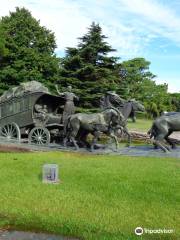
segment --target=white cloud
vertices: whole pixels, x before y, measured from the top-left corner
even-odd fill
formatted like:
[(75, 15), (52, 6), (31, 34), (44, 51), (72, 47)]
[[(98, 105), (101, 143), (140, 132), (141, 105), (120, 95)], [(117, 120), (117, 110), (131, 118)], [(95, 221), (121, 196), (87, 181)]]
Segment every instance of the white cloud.
[(142, 53), (153, 39), (161, 36), (175, 42), (180, 45), (180, 19), (171, 9), (155, 0), (119, 0), (115, 1), (107, 0), (100, 1), (96, 0), (79, 0), (75, 1), (71, 0), (37, 0), (39, 1), (31, 0), (6, 0), (1, 3), (0, 16), (7, 15), (9, 11), (13, 11), (15, 6), (26, 7), (32, 12), (33, 16), (40, 20), (42, 25), (44, 25), (55, 32), (59, 52), (63, 50), (68, 46), (72, 46), (76, 45), (78, 41), (77, 38), (81, 36), (87, 31), (87, 28), (90, 24), (94, 20), (100, 23), (103, 28), (104, 33), (109, 37), (109, 41), (113, 46), (119, 50), (119, 54), (122, 56), (132, 57)]
[[(33, 16), (37, 19), (40, 19), (40, 23), (55, 33), (57, 45), (58, 45), (57, 51), (62, 52), (66, 47), (78, 45), (78, 37), (80, 37), (87, 32), (87, 27), (94, 21), (98, 22), (102, 27), (104, 34), (108, 36), (107, 40), (112, 46), (114, 48), (118, 50), (117, 55), (127, 59), (138, 56), (149, 56), (149, 47), (154, 40), (162, 39), (166, 40), (164, 44), (167, 44), (167, 40), (176, 47), (180, 46), (180, 18), (170, 4), (167, 5), (168, 1), (156, 0), (102, 0), (34, 0), (0, 0), (1, 7), (0, 10), (0, 16), (6, 16), (10, 11), (14, 11), (16, 6), (23, 7), (23, 6), (31, 11)], [(166, 79), (169, 84), (171, 90), (173, 81), (169, 78)], [(166, 51), (166, 46), (161, 43), (160, 46), (155, 46), (162, 49), (162, 45), (165, 46), (162, 51)], [(175, 83), (178, 80), (173, 78)]]
[(157, 77), (156, 81), (158, 84), (162, 84), (167, 83), (168, 85), (168, 92), (172, 93), (175, 92), (180, 92), (179, 81), (180, 79), (177, 77), (169, 77), (165, 76), (163, 79), (158, 77)]
[(68, 46), (72, 46), (77, 44), (77, 38), (82, 35), (82, 33), (86, 32), (86, 28), (90, 25), (91, 21), (89, 18), (83, 16), (80, 11), (80, 6), (72, 2), (67, 1), (63, 0), (47, 0), (29, 1), (17, 0), (13, 1), (7, 0), (0, 10), (0, 16), (7, 15), (9, 10), (14, 11), (16, 6), (25, 7), (31, 11), (33, 16), (37, 19), (40, 19), (40, 24), (46, 27), (51, 30), (55, 33), (58, 50), (62, 51)]
[(180, 47), (180, 18), (171, 8), (164, 4), (160, 3), (160, 1), (150, 0), (119, 0), (120, 4), (123, 4), (124, 8), (124, 10), (130, 13), (136, 14), (141, 20), (140, 27), (144, 26), (143, 28), (159, 36), (161, 36), (170, 39), (171, 41), (175, 41)]

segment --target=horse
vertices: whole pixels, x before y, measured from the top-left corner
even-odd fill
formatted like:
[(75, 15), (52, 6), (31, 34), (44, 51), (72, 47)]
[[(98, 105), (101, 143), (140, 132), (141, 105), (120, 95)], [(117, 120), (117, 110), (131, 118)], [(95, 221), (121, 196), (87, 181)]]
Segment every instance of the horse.
[(104, 133), (110, 137), (115, 140), (116, 146), (116, 150), (118, 147), (118, 142), (117, 137), (114, 133), (115, 129), (120, 129), (124, 127), (125, 127), (125, 120), (123, 116), (117, 109), (113, 108), (109, 108), (99, 113), (88, 113), (90, 114), (83, 113), (79, 113), (71, 115), (68, 119), (68, 123), (66, 129), (66, 133), (67, 131), (66, 137), (64, 140), (65, 147), (66, 145), (67, 139), (70, 139), (78, 151), (79, 147), (75, 139), (80, 135), (84, 142), (86, 141), (86, 137), (90, 132), (93, 136), (93, 139), (91, 145), (91, 151), (93, 151), (96, 143), (100, 136), (100, 133)]
[(123, 106), (118, 107), (118, 110), (121, 111), (121, 112), (125, 118), (126, 119), (127, 119), (131, 116), (135, 117), (135, 113), (136, 111), (145, 112), (145, 108), (140, 102), (133, 99), (132, 100), (126, 101), (125, 102), (123, 105)]
[(164, 140), (165, 140), (170, 144), (172, 148), (175, 148), (175, 143), (170, 140), (169, 137), (170, 134), (175, 131), (180, 131), (180, 113), (178, 112), (176, 113), (165, 115), (163, 115), (159, 117), (155, 120), (154, 121), (151, 128), (148, 132), (148, 133), (150, 136), (150, 138), (154, 138), (154, 140), (153, 142), (156, 148), (159, 146), (164, 152), (169, 152), (170, 150), (169, 146), (166, 145), (162, 143), (163, 141)]
[(126, 119), (131, 118), (134, 123), (136, 120), (135, 112), (138, 111), (143, 112), (145, 111), (145, 107), (138, 101), (137, 101), (134, 99), (126, 101), (127, 100), (122, 99), (119, 95), (114, 92), (110, 92), (109, 90), (103, 97), (101, 97), (100, 101), (100, 105), (101, 109), (104, 109), (110, 107), (114, 107), (120, 110), (125, 117)]
[(104, 109), (112, 107), (118, 108), (116, 107), (121, 106), (124, 104), (125, 100), (123, 99), (117, 94), (113, 91), (108, 91), (105, 95), (100, 98), (100, 108), (104, 110)]

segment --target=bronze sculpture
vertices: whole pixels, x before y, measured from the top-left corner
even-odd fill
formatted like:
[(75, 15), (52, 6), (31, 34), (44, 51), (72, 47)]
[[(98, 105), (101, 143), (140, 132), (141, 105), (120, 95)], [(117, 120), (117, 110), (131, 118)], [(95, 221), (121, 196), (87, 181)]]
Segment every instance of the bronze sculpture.
[(64, 105), (64, 99), (61, 97), (52, 95), (48, 93), (47, 89), (41, 83), (33, 82), (24, 83), (24, 86), (28, 86), (28, 88), (22, 88), (22, 85), (16, 88), (16, 95), (11, 89), (7, 92), (12, 92), (12, 95), (6, 94), (1, 98), (0, 107), (0, 136), (7, 140), (16, 140), (20, 141), (22, 136), (28, 138), (29, 143), (43, 145), (48, 145), (58, 132), (64, 128), (61, 122), (62, 115), (61, 113), (57, 113), (59, 108), (60, 103)]
[(122, 99), (119, 95), (114, 92), (108, 91), (105, 95), (101, 97), (100, 102), (100, 107), (101, 109), (105, 109), (109, 107), (114, 107), (120, 110), (126, 119), (128, 119), (130, 116), (135, 123), (135, 112), (137, 111), (144, 112), (145, 110), (144, 106), (138, 101), (134, 100), (136, 99), (126, 100)]
[(72, 141), (77, 150), (78, 149), (79, 149), (76, 139), (78, 135), (80, 129), (81, 129), (80, 136), (82, 139), (81, 140), (85, 142), (88, 134), (91, 133), (94, 137), (92, 141), (91, 148), (91, 150), (94, 150), (94, 146), (96, 143), (100, 135), (100, 133), (104, 133), (113, 138), (116, 144), (116, 149), (118, 146), (117, 136), (114, 134), (114, 130), (122, 128), (125, 124), (125, 120), (123, 116), (117, 109), (113, 108), (107, 108), (107, 109), (99, 113), (85, 114), (87, 113), (79, 113), (72, 115), (68, 118), (68, 123), (66, 126), (66, 134), (67, 132), (65, 144), (66, 143), (68, 138)]
[(70, 86), (67, 87), (67, 91), (65, 92), (60, 92), (57, 85), (55, 85), (56, 87), (56, 89), (60, 97), (62, 97), (66, 100), (65, 101), (63, 113), (62, 122), (63, 120), (64, 130), (64, 135), (66, 134), (65, 130), (66, 130), (67, 121), (69, 116), (75, 113), (75, 109), (74, 100), (79, 100), (79, 96), (78, 98), (73, 92), (72, 94), (72, 87)]
[(132, 115), (134, 118), (135, 116), (135, 112), (137, 111), (141, 112), (145, 112), (145, 108), (140, 102), (135, 100), (136, 99), (131, 99), (133, 100), (125, 101), (123, 105), (124, 106), (119, 106), (118, 108), (122, 113), (126, 119), (130, 117)]
[[(90, 132), (93, 136), (93, 140), (91, 146), (92, 151), (101, 133), (103, 133), (111, 137), (116, 143), (116, 147), (118, 146), (117, 133), (120, 130), (125, 132), (128, 137), (128, 146), (130, 143), (130, 135), (126, 126), (127, 118), (132, 111), (145, 111), (144, 106), (139, 102), (133, 99), (128, 101), (126, 101), (119, 97), (115, 92), (111, 91), (107, 92), (100, 100), (102, 112), (88, 114), (80, 113), (75, 114), (75, 106), (74, 101), (79, 99), (72, 91), (71, 85), (66, 92), (59, 92), (58, 86), (56, 86), (59, 96), (52, 95), (42, 84), (35, 81), (24, 83), (5, 92), (0, 99), (0, 136), (7, 140), (16, 140), (20, 141), (21, 137), (27, 137), (30, 144), (48, 145), (55, 139), (65, 139), (65, 144), (70, 138), (77, 150), (81, 141), (86, 146), (87, 136)], [(159, 117), (154, 121), (149, 133), (151, 138), (154, 138), (153, 142), (156, 147), (160, 147), (163, 151), (167, 152), (171, 149), (163, 142), (164, 140), (174, 148), (176, 146), (169, 137), (170, 134), (175, 131), (180, 131), (180, 113), (170, 112)], [(59, 107), (63, 105), (64, 109)]]
[[(107, 94), (109, 102), (109, 108), (102, 111), (102, 112), (91, 114), (75, 114), (75, 106), (74, 101), (79, 99), (72, 91), (72, 87), (69, 85), (67, 91), (61, 93), (56, 84), (56, 89), (59, 95), (59, 96), (51, 95), (45, 87), (40, 83), (34, 81), (30, 82), (24, 83), (19, 86), (9, 90), (5, 93), (1, 99), (0, 106), (0, 135), (7, 140), (20, 140), (22, 136), (24, 137), (28, 137), (28, 142), (32, 144), (47, 145), (55, 139), (64, 139), (66, 142), (69, 137), (77, 148), (76, 141), (80, 141), (86, 144), (88, 133), (93, 133), (94, 137), (91, 147), (92, 151), (95, 144), (101, 133), (104, 133), (114, 139), (117, 147), (118, 143), (117, 140), (116, 131), (123, 129), (128, 136), (128, 143), (130, 143), (130, 135), (126, 127), (126, 121), (124, 121), (124, 117), (117, 108), (112, 107), (111, 102), (118, 104), (123, 101), (117, 97), (115, 92), (108, 92)], [(64, 109), (60, 108), (64, 104)], [(76, 125), (78, 121), (79, 125)]]
[(116, 107), (120, 106), (124, 104), (125, 100), (123, 99), (117, 94), (116, 93), (115, 91), (107, 91), (105, 95), (100, 98), (100, 107), (101, 109), (105, 109), (111, 107)]
[(173, 132), (176, 131), (180, 131), (180, 114), (179, 112), (175, 113), (174, 112), (171, 114), (163, 115), (154, 120), (154, 121), (151, 128), (148, 132), (148, 133), (150, 136), (150, 138), (154, 138), (153, 145), (154, 143), (155, 147), (159, 147), (165, 152), (171, 151), (170, 150), (170, 148), (162, 141), (166, 140), (167, 143), (171, 145), (172, 148), (175, 148), (175, 143), (169, 139), (169, 135)]
[(20, 85), (15, 87), (11, 88), (4, 92), (0, 98), (0, 102), (1, 102), (5, 101), (14, 97), (18, 97), (22, 96), (26, 93), (35, 92), (40, 92), (49, 93), (49, 91), (47, 87), (43, 86), (40, 82), (35, 81), (31, 81), (29, 82), (21, 83)]

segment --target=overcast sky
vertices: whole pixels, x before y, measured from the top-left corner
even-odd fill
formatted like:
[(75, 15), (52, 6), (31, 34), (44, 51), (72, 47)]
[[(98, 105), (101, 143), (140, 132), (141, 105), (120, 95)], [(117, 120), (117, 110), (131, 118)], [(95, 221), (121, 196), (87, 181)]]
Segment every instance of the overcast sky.
[(180, 0), (0, 0), (0, 16), (8, 15), (10, 11), (14, 11), (16, 6), (28, 8), (36, 19), (40, 20), (40, 24), (46, 27), (54, 32), (56, 37), (57, 47), (56, 51), (59, 56), (63, 56), (65, 48), (69, 46), (76, 46), (78, 42), (77, 38), (83, 36), (87, 31), (87, 27), (94, 21), (100, 24), (104, 34), (108, 36), (107, 40), (113, 48), (117, 49), (116, 55), (123, 60), (130, 59), (136, 57), (144, 57), (151, 62), (151, 66), (150, 70), (157, 75), (157, 83), (168, 83), (170, 92), (180, 92), (180, 68), (179, 64), (180, 60)]

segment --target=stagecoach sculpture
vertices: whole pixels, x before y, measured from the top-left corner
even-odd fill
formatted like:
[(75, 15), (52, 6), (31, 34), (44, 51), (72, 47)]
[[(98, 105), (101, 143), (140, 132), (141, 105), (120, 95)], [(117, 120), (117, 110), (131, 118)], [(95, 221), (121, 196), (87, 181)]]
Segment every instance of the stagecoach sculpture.
[[(131, 138), (126, 126), (127, 118), (131, 116), (132, 112), (140, 111), (144, 113), (145, 109), (144, 106), (139, 102), (133, 99), (131, 100), (125, 100), (113, 91), (108, 91), (100, 100), (100, 106), (101, 110), (97, 113), (91, 113), (87, 114), (83, 113), (75, 113), (75, 108), (74, 101), (78, 101), (78, 97), (73, 93), (71, 87), (69, 86), (67, 91), (61, 93), (56, 85), (56, 88), (58, 95), (51, 94), (41, 83), (34, 81), (23, 83), (18, 86), (10, 89), (3, 94), (0, 98), (0, 137), (7, 140), (27, 141), (31, 144), (46, 145), (50, 145), (48, 143), (62, 140), (62, 141), (66, 147), (68, 141), (78, 149), (80, 145), (87, 146), (87, 137), (90, 132), (94, 136), (91, 145), (90, 144), (92, 151), (99, 138), (101, 133), (103, 133), (112, 138), (118, 147), (117, 135), (123, 132), (128, 136), (128, 147), (130, 144)], [(159, 147), (165, 151), (169, 150), (168, 146), (163, 146), (161, 142), (164, 138), (173, 147), (175, 146), (168, 137), (172, 132), (180, 129), (179, 120), (179, 114), (175, 113), (170, 113), (160, 117), (155, 120), (151, 129), (149, 132), (150, 137), (154, 138), (154, 145)]]
[(23, 138), (28, 138), (29, 143), (36, 144), (44, 145), (48, 145), (63, 129), (63, 124), (62, 117), (63, 109), (60, 107), (64, 105), (64, 98), (60, 96), (56, 96), (49, 93), (48, 89), (43, 86), (37, 82), (33, 81), (26, 83), (22, 84), (18, 87), (9, 90), (2, 95), (0, 101), (0, 136), (8, 140), (16, 140), (20, 141), (22, 137)]
[[(139, 111), (144, 112), (145, 110), (144, 106), (139, 102), (133, 99), (128, 101), (123, 99), (113, 91), (108, 91), (100, 100), (100, 106), (101, 110), (97, 113), (91, 113), (87, 114), (83, 113), (75, 113), (75, 108), (74, 101), (78, 100), (78, 97), (70, 90), (72, 90), (70, 86), (68, 87), (68, 91), (61, 93), (56, 85), (56, 88), (58, 95), (54, 95), (49, 92), (47, 88), (40, 83), (35, 81), (23, 83), (18, 86), (10, 89), (3, 94), (0, 98), (0, 137), (6, 140), (23, 141), (21, 140), (27, 141), (31, 144), (46, 145), (50, 145), (48, 143), (62, 140), (62, 141), (66, 147), (68, 141), (78, 149), (80, 144), (87, 147), (87, 137), (90, 132), (94, 136), (91, 145), (92, 151), (102, 132), (113, 139), (114, 139), (117, 149), (118, 145), (117, 138), (118, 134), (124, 132), (128, 137), (128, 147), (130, 144), (131, 139), (126, 125), (128, 117), (134, 112)], [(175, 146), (173, 142), (169, 139), (169, 135), (174, 131), (180, 131), (180, 113), (176, 113), (172, 112), (159, 117), (155, 120), (149, 132), (151, 138), (153, 138), (153, 142), (156, 147), (160, 147), (164, 151), (170, 151), (169, 147), (162, 142), (165, 140), (174, 148)]]
[[(16, 140), (21, 141), (21, 139), (27, 139), (30, 144), (48, 145), (49, 143), (58, 139), (64, 139), (65, 146), (69, 140), (78, 148), (77, 142), (86, 145), (87, 141), (87, 136), (90, 132), (94, 137), (91, 146), (92, 150), (94, 146), (101, 133), (104, 133), (114, 139), (117, 147), (117, 136), (115, 135), (115, 131), (126, 127), (126, 123), (122, 114), (117, 108), (110, 106), (98, 113), (93, 114), (75, 113), (74, 101), (79, 99), (72, 91), (70, 87), (68, 87), (68, 91), (63, 93), (60, 92), (57, 86), (56, 87), (59, 96), (50, 94), (47, 88), (40, 83), (32, 80), (31, 82), (23, 83), (18, 86), (7, 91), (0, 97), (0, 137), (7, 140)], [(127, 128), (126, 130), (128, 134)]]

